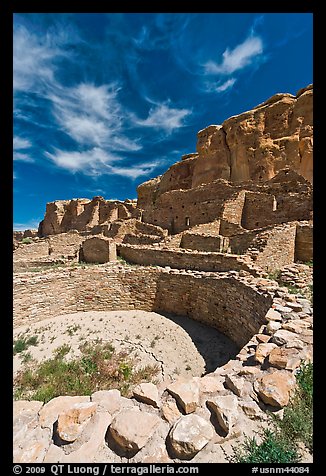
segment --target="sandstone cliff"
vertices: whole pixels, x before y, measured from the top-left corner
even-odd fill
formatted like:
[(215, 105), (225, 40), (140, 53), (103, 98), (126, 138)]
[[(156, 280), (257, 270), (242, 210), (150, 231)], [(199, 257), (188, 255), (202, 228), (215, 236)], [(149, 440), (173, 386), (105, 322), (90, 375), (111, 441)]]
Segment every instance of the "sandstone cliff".
[(289, 94), (277, 94), (251, 110), (225, 120), (222, 125), (212, 125), (198, 132), (197, 153), (185, 155), (181, 161), (173, 165), (161, 176), (138, 186), (138, 207), (145, 208), (149, 205), (160, 195), (168, 191), (181, 189), (185, 190), (209, 183), (217, 179), (225, 179), (232, 182), (239, 182), (251, 180), (258, 182), (263, 182), (272, 178), (282, 169), (288, 168), (300, 174), (312, 183), (313, 161), (313, 86), (309, 85), (299, 91), (296, 96)]

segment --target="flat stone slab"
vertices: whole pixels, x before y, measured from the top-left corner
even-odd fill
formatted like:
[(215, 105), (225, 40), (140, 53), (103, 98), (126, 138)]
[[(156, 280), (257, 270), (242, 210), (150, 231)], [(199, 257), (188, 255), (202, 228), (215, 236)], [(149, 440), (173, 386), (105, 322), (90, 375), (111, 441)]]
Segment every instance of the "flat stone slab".
[(86, 396), (60, 396), (54, 398), (44, 405), (39, 412), (39, 421), (42, 428), (50, 428), (52, 431), (53, 425), (58, 418), (59, 414), (70, 408), (77, 403), (81, 403), (90, 402), (90, 397)]

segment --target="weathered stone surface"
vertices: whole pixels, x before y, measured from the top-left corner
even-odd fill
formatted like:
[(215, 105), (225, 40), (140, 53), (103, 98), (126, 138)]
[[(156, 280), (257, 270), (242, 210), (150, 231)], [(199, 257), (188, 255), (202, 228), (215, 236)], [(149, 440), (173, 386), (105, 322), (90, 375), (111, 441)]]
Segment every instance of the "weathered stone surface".
[(289, 331), (284, 329), (278, 329), (272, 336), (270, 340), (270, 342), (274, 343), (278, 345), (283, 345), (295, 340), (301, 339), (301, 335), (300, 337), (294, 332)]
[(268, 355), (276, 346), (276, 344), (270, 343), (262, 343), (258, 345), (255, 352), (254, 359), (258, 362), (262, 364)]
[(175, 401), (167, 401), (162, 405), (161, 409), (162, 415), (165, 419), (167, 421), (172, 424), (173, 423), (180, 418), (181, 414), (177, 406)]
[(160, 421), (159, 416), (142, 411), (137, 408), (132, 409), (122, 410), (114, 419), (110, 427), (110, 433), (118, 445), (127, 452), (131, 452), (133, 453), (139, 451), (147, 442), (152, 436)]
[(245, 401), (240, 401), (239, 404), (244, 413), (250, 418), (255, 419), (260, 419), (264, 416), (262, 411), (257, 404), (257, 403), (252, 400), (247, 400)]
[(168, 392), (177, 399), (177, 400), (186, 414), (194, 412), (199, 404), (199, 386), (197, 382), (190, 380), (179, 379), (179, 380), (172, 384), (167, 387)]
[(274, 321), (269, 321), (266, 327), (267, 332), (270, 336), (271, 335), (279, 329), (281, 328), (282, 324), (280, 322)]
[(215, 375), (213, 372), (212, 374), (208, 374), (202, 377), (198, 380), (199, 387), (201, 393), (211, 393), (218, 392), (224, 389), (223, 382), (223, 377), (221, 376)]
[(49, 447), (51, 443), (51, 431), (47, 428), (43, 429), (39, 427), (37, 427), (20, 436), (20, 440), (15, 439), (15, 444), (14, 448), (13, 459), (14, 463), (40, 463), (42, 462)]
[(282, 314), (277, 311), (273, 309), (269, 309), (265, 317), (266, 320), (269, 321), (282, 321)]
[(301, 362), (300, 351), (296, 350), (297, 349), (281, 348), (277, 347), (271, 351), (268, 357), (268, 361), (270, 365), (279, 369), (293, 370), (298, 367), (299, 367)]
[(105, 263), (111, 261), (115, 261), (117, 258), (116, 248), (116, 244), (109, 238), (104, 237), (92, 237), (87, 239), (82, 243), (80, 253), (80, 261), (91, 263)]
[(133, 389), (133, 394), (136, 399), (145, 403), (153, 406), (157, 408), (159, 407), (159, 396), (157, 386), (152, 383), (142, 383), (138, 385)]
[(248, 391), (246, 387), (246, 382), (244, 378), (231, 375), (226, 375), (225, 378), (225, 383), (229, 389), (233, 391), (237, 396), (241, 397), (245, 395)]
[(257, 393), (264, 403), (268, 404), (274, 407), (283, 407), (287, 405), (289, 401), (291, 391), (295, 388), (295, 380), (293, 376), (289, 372), (283, 371), (275, 371), (275, 372), (264, 375), (260, 378), (254, 383), (254, 388)]
[(105, 436), (108, 428), (112, 420), (111, 416), (107, 413), (101, 412), (103, 413), (97, 413), (93, 415), (90, 422), (86, 427), (82, 435), (85, 441), (77, 450), (65, 456), (61, 462), (66, 463), (92, 463), (98, 451), (105, 443)]
[(121, 401), (122, 399), (120, 391), (116, 389), (111, 390), (104, 390), (95, 392), (91, 396), (91, 402), (98, 402), (98, 411), (108, 411), (112, 415), (121, 409)]
[(76, 403), (70, 408), (66, 410), (59, 414), (58, 419), (57, 432), (61, 439), (65, 441), (70, 442), (74, 441), (82, 432), (88, 419), (95, 413), (97, 408), (97, 404), (92, 402), (85, 402), (83, 403)]
[(222, 429), (227, 433), (228, 433), (235, 424), (237, 420), (238, 416), (238, 402), (237, 398), (233, 395), (226, 396), (222, 396), (207, 400), (207, 406), (213, 410)]
[(54, 422), (58, 419), (58, 415), (66, 410), (70, 408), (77, 403), (84, 403), (90, 401), (90, 397), (84, 396), (61, 396), (54, 398), (42, 407), (39, 413), (39, 421), (42, 428), (48, 428), (52, 429)]
[(173, 426), (169, 434), (169, 440), (174, 451), (179, 458), (190, 459), (203, 449), (206, 445), (214, 436), (214, 431), (212, 425), (207, 421), (201, 417), (195, 414), (189, 414), (191, 415), (182, 416)]

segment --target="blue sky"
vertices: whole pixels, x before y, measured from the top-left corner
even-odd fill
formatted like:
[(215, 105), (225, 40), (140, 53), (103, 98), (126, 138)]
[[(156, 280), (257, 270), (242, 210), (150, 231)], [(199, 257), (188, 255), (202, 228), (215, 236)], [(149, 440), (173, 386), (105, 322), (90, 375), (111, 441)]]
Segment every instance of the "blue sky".
[(219, 124), (229, 117), (252, 108), (278, 92), (296, 93), (298, 89), (312, 83), (312, 14), (306, 13), (204, 13), (150, 13), (54, 14), (14, 14), (14, 229), (35, 228), (43, 216), (47, 202), (61, 199), (90, 198), (98, 194), (107, 199), (137, 198), (136, 187), (141, 183), (162, 173), (185, 154), (196, 151), (196, 133), (211, 124)]

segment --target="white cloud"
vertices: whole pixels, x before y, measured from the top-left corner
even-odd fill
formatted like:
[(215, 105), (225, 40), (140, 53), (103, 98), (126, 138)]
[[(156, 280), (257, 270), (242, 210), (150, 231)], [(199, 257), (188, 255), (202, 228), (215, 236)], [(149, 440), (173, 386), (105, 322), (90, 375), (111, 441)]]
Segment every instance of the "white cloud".
[(119, 175), (133, 179), (143, 175), (149, 175), (155, 168), (161, 164), (160, 160), (133, 165), (119, 166), (115, 165), (116, 162), (123, 161), (121, 157), (108, 153), (102, 149), (96, 147), (86, 151), (62, 151), (58, 149), (52, 154), (47, 152), (46, 154), (56, 165), (72, 173), (80, 172), (90, 176), (111, 175)]
[(122, 108), (117, 98), (119, 88), (116, 84), (95, 86), (94, 84), (86, 83), (82, 83), (77, 86), (72, 88), (62, 87), (58, 86), (52, 90), (48, 97), (51, 101), (53, 106), (53, 112), (57, 122), (63, 131), (79, 144), (84, 145), (100, 147), (108, 147), (112, 150), (137, 151), (143, 147), (137, 141), (129, 139), (124, 132), (124, 119), (126, 115)]
[(30, 140), (16, 136), (16, 137), (13, 138), (13, 146), (14, 150), (29, 149), (32, 145), (30, 141)]
[(30, 162), (34, 162), (34, 158), (29, 155), (28, 150), (32, 147), (32, 143), (27, 139), (17, 136), (13, 138), (13, 157), (15, 161)]
[(147, 175), (151, 174), (154, 169), (160, 165), (160, 161), (156, 161), (152, 162), (139, 164), (133, 166), (123, 167), (109, 166), (109, 168), (112, 174), (119, 175), (133, 179), (135, 179), (139, 177), (140, 176)]
[(144, 121), (138, 118), (134, 118), (134, 122), (142, 126), (158, 128), (162, 129), (168, 133), (170, 133), (174, 130), (184, 126), (184, 119), (192, 112), (188, 109), (182, 109), (172, 108), (165, 104), (159, 104), (154, 107), (150, 109), (148, 116)]
[(231, 78), (229, 79), (217, 87), (216, 90), (218, 92), (224, 92), (232, 88), (236, 81), (236, 79), (235, 78)]
[(53, 41), (49, 42), (50, 35), (40, 38), (21, 26), (14, 30), (13, 47), (13, 85), (15, 91), (21, 91), (25, 92), (31, 90), (35, 92), (41, 88), (43, 83), (48, 83), (54, 81), (54, 69), (53, 64), (55, 59), (59, 56), (66, 56), (67, 54), (64, 50), (57, 47)]
[(102, 148), (95, 147), (89, 150), (80, 152), (78, 151), (64, 151), (57, 149), (54, 154), (47, 152), (46, 154), (56, 165), (73, 173), (82, 172), (86, 174), (95, 176), (106, 173), (108, 165), (111, 163), (121, 159), (120, 157), (107, 153)]
[(250, 64), (263, 53), (263, 43), (260, 37), (256, 36), (249, 36), (244, 42), (238, 45), (231, 51), (228, 47), (224, 52), (222, 62), (219, 64), (213, 61), (209, 61), (204, 65), (206, 73), (211, 74), (222, 74), (226, 75), (234, 73), (234, 72), (242, 69)]

